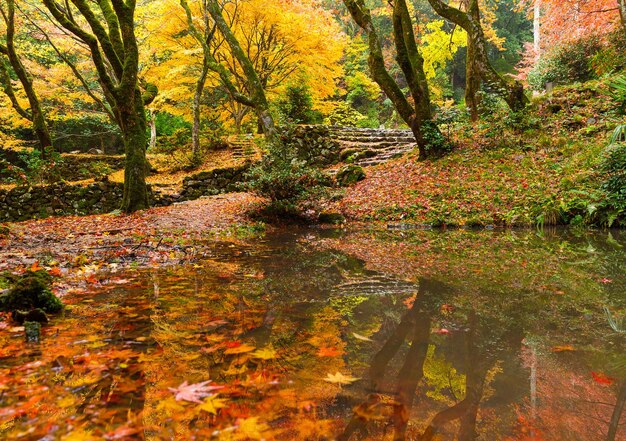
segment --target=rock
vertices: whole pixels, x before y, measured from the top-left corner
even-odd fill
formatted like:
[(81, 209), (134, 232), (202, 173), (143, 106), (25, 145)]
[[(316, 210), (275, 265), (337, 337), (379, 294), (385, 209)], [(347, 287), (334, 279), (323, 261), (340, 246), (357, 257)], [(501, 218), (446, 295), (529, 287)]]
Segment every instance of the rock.
[(25, 337), (27, 342), (39, 343), (41, 336), (41, 325), (39, 322), (29, 321), (25, 321), (24, 324)]
[(47, 324), (49, 320), (47, 315), (41, 308), (37, 308), (29, 311), (13, 311), (12, 316), (14, 320), (21, 324), (25, 322), (35, 322)]
[(341, 213), (333, 212), (321, 212), (318, 217), (318, 222), (326, 224), (335, 224), (333, 225), (342, 224), (345, 222), (345, 217)]
[(338, 185), (343, 186), (349, 186), (354, 184), (366, 178), (366, 176), (361, 166), (353, 165), (348, 165), (339, 169), (335, 177)]

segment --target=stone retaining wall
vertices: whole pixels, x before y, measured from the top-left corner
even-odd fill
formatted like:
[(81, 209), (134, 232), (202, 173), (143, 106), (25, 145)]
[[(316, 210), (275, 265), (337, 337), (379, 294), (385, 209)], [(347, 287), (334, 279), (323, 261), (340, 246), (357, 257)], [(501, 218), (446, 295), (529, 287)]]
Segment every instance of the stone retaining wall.
[(16, 187), (9, 190), (0, 190), (0, 222), (19, 221), (56, 215), (95, 214), (109, 212), (119, 208), (121, 204), (123, 185), (106, 181), (101, 181), (83, 186), (60, 183), (45, 186), (23, 187)]
[(241, 191), (241, 183), (245, 182), (245, 173), (250, 168), (251, 162), (247, 162), (241, 166), (226, 168), (220, 168), (205, 172), (201, 172), (184, 178), (183, 183), (183, 188), (180, 195), (180, 200), (189, 200), (196, 199), (202, 196), (208, 196), (223, 193)]

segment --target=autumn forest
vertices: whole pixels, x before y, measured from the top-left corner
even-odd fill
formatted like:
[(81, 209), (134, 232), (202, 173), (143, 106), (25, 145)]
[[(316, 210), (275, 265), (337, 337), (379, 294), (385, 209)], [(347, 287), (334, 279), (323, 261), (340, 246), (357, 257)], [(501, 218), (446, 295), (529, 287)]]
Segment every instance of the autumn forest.
[(626, 0), (0, 0), (0, 440), (70, 441), (117, 440), (626, 441), (626, 21)]

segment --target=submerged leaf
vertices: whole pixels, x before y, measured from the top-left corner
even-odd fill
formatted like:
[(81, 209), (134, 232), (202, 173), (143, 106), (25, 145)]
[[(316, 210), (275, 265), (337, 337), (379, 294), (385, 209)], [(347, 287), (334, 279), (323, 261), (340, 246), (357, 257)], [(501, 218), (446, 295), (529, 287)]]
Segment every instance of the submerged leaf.
[(202, 403), (201, 399), (210, 396), (212, 391), (223, 389), (225, 386), (210, 386), (211, 380), (208, 380), (200, 383), (190, 384), (186, 381), (177, 388), (169, 388), (169, 390), (175, 394), (175, 399), (178, 401), (186, 401), (198, 403)]

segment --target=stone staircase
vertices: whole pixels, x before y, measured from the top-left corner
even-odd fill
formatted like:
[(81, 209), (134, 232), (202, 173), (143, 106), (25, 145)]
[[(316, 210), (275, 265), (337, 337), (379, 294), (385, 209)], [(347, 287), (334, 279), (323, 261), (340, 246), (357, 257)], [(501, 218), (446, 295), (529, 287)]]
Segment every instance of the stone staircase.
[(340, 144), (341, 152), (341, 159), (345, 161), (350, 158), (352, 163), (362, 166), (371, 166), (383, 163), (393, 158), (398, 157), (411, 150), (416, 147), (416, 141), (411, 131), (407, 129), (379, 129), (330, 126), (329, 130), (331, 138)]
[(242, 135), (233, 135), (228, 137), (227, 142), (229, 147), (233, 153), (233, 158), (240, 159), (252, 159), (256, 153), (256, 149), (254, 143), (254, 135), (249, 135), (244, 134)]

